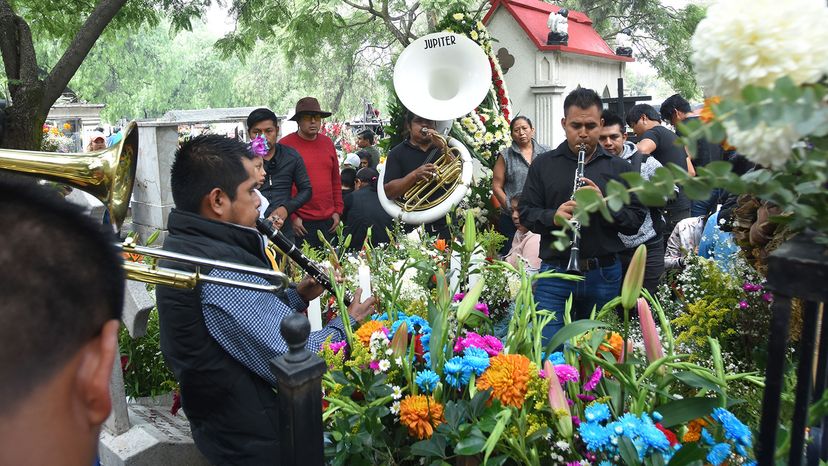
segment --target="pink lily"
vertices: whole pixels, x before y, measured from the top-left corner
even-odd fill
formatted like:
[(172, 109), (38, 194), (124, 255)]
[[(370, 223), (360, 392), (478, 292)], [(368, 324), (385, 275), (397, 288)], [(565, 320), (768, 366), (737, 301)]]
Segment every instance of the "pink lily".
[(637, 301), (637, 309), (643, 337), (645, 350), (648, 361), (652, 363), (662, 358), (664, 354), (658, 331), (656, 327), (650, 307), (645, 298), (639, 298)]
[(571, 412), (560, 382), (557, 376), (552, 363), (550, 360), (546, 360), (544, 364), (545, 373), (549, 381), (548, 399), (553, 412), (557, 420), (558, 427), (562, 435), (566, 438), (571, 438), (573, 433)]

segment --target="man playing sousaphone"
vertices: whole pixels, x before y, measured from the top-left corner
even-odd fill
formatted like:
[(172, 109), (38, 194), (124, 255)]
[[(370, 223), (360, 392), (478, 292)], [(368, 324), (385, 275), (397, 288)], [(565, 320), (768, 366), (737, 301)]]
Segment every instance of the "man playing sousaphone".
[[(437, 160), (445, 149), (444, 142), (439, 138), (434, 136), (439, 133), (435, 129), (436, 121), (419, 116), (406, 109), (403, 135), (407, 133), (407, 138), (389, 152), (385, 165), (384, 184), (385, 195), (390, 199), (399, 199), (419, 181), (427, 181), (433, 179), (437, 176), (438, 167), (433, 162)], [(448, 225), (443, 217), (424, 225), (426, 233), (445, 239), (449, 237)], [(445, 193), (445, 189), (441, 188), (429, 197), (429, 201)]]

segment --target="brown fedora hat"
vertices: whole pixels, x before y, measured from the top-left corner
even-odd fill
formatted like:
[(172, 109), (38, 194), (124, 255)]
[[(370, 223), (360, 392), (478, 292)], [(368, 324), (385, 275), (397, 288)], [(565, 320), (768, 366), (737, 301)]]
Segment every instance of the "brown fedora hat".
[(331, 116), (331, 112), (323, 111), (317, 99), (313, 97), (302, 97), (297, 103), (295, 109), (295, 114), (289, 120), (297, 121), (302, 114), (319, 114), (323, 118)]

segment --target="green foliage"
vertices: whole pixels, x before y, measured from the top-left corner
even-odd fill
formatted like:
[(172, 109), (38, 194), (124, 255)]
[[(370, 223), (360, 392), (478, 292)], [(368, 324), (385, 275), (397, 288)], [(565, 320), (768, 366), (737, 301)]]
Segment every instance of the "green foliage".
[(593, 22), (593, 26), (604, 39), (612, 43), (615, 37), (622, 29), (629, 27), (634, 32), (631, 38), (635, 47), (636, 57), (650, 63), (657, 71), (659, 76), (668, 82), (671, 87), (688, 99), (701, 95), (694, 74), (687, 71), (692, 69), (690, 39), (696, 27), (705, 14), (705, 7), (691, 3), (683, 8), (678, 9), (665, 5), (660, 0), (637, 0), (621, 2), (611, 2), (600, 0), (565, 0), (562, 5), (586, 13)]
[(159, 318), (157, 309), (153, 309), (149, 315), (146, 334), (142, 337), (133, 339), (125, 327), (121, 328), (119, 334), (119, 343), (124, 374), (124, 385), (126, 395), (130, 397), (142, 397), (163, 395), (177, 389), (178, 385), (166, 364), (161, 353), (160, 344)]

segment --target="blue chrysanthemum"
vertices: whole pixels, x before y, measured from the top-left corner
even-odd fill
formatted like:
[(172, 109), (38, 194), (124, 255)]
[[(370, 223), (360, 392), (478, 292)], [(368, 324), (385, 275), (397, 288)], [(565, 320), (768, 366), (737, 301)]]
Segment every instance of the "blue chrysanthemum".
[(584, 422), (579, 426), (579, 432), (582, 440), (586, 445), (588, 450), (594, 452), (598, 452), (608, 447), (610, 440), (610, 433), (607, 428), (596, 423)]
[(701, 437), (704, 442), (708, 445), (712, 445), (716, 444), (714, 439), (710, 433), (706, 428), (702, 428), (701, 433)]
[(431, 367), (431, 359), (430, 352), (426, 351), (423, 355), (423, 358), (425, 367), (430, 369)]
[(485, 370), (490, 366), (490, 360), (488, 354), (485, 350), (474, 347), (469, 347), (464, 352), (463, 360), (464, 370), (470, 372), (474, 372), (477, 376), (481, 376)]
[(609, 461), (605, 460), (603, 460), (597, 465), (600, 466), (614, 466)]
[(744, 446), (738, 443), (735, 446), (735, 450), (737, 454), (741, 456), (746, 457), (748, 456), (748, 453)]
[(605, 421), (610, 418), (610, 411), (608, 405), (604, 403), (593, 403), (584, 410), (584, 416), (587, 422), (596, 422), (596, 423)]
[(713, 466), (718, 466), (722, 464), (730, 455), (730, 445), (726, 443), (719, 443), (712, 448), (709, 452), (706, 458)]
[(543, 355), (542, 360), (547, 360), (547, 359), (551, 361), (553, 365), (566, 364), (564, 356), (561, 351), (551, 353), (548, 358), (544, 352)]
[(638, 434), (644, 443), (647, 449), (655, 449), (662, 452), (668, 450), (670, 446), (669, 441), (663, 432), (656, 427), (649, 418), (644, 417), (638, 427)]
[(436, 387), (440, 380), (438, 375), (434, 372), (430, 370), (423, 370), (425, 371), (418, 372), (415, 378), (415, 381), (420, 389), (425, 392), (432, 393)]
[(726, 437), (731, 439), (745, 446), (750, 447), (752, 446), (752, 435), (750, 429), (728, 410), (721, 408), (717, 408), (712, 412), (712, 417), (723, 426)]
[[(639, 418), (634, 415), (630, 413), (626, 413), (615, 422), (614, 424), (621, 427), (623, 430), (622, 434), (631, 438), (638, 435), (638, 429), (641, 422)], [(618, 427), (614, 427), (617, 433)], [(621, 433), (617, 434), (620, 435)]]
[(444, 373), (446, 379), (446, 383), (451, 386), (458, 389), (466, 386), (469, 382), (471, 371), (466, 369), (463, 364), (463, 358), (456, 356), (445, 362)]

